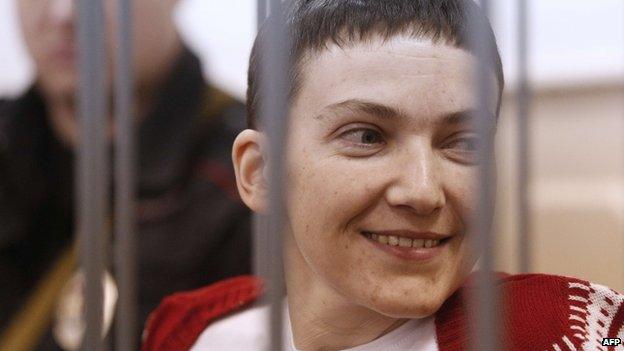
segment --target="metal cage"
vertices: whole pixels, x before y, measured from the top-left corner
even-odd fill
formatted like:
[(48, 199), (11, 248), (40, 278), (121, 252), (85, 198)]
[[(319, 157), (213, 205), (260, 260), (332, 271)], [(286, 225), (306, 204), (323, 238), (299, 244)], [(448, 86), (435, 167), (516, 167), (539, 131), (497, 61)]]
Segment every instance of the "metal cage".
[[(86, 273), (86, 332), (82, 349), (90, 351), (102, 350), (102, 275), (105, 267), (106, 229), (105, 217), (110, 210), (107, 205), (110, 167), (107, 162), (109, 158), (104, 133), (106, 111), (103, 70), (104, 33), (103, 26), (103, 10), (101, 0), (79, 0), (78, 36), (81, 73), (79, 96), (83, 135), (77, 168), (77, 200), (80, 258)], [(272, 78), (264, 80), (261, 89), (264, 101), (260, 115), (272, 117), (264, 121), (270, 132), (271, 148), (276, 156), (270, 183), (271, 217), (254, 219), (254, 252), (255, 272), (272, 283), (265, 298), (273, 306), (270, 321), (272, 341), (271, 350), (282, 350), (282, 329), (283, 269), (280, 224), (284, 217), (284, 206), (279, 200), (282, 192), (283, 154), (286, 131), (288, 80), (284, 68), (288, 62), (289, 36), (283, 32), (282, 0), (257, 0), (257, 19), (259, 28), (270, 14), (273, 18), (266, 27), (270, 39), (265, 48), (264, 73)], [(133, 334), (137, 321), (135, 310), (136, 295), (135, 286), (136, 265), (134, 256), (137, 249), (133, 237), (133, 218), (135, 163), (134, 132), (130, 109), (133, 83), (131, 64), (131, 0), (119, 0), (118, 18), (120, 25), (117, 32), (120, 48), (116, 54), (118, 63), (115, 72), (115, 114), (118, 131), (115, 144), (117, 151), (114, 158), (116, 191), (114, 205), (115, 221), (114, 266), (119, 283), (119, 298), (115, 350), (131, 351), (137, 343)], [(527, 61), (527, 0), (519, 0), (518, 20), (520, 37), (518, 43), (520, 61), (518, 99), (520, 192), (518, 225), (521, 233), (521, 271), (530, 272), (529, 201), (527, 191), (529, 168), (529, 141), (528, 129), (530, 98)], [(485, 275), (479, 283), (483, 288), (473, 300), (479, 312), (475, 319), (477, 337), (472, 349), (487, 351), (500, 350), (497, 338), (496, 305), (490, 302), (497, 300), (497, 292), (494, 288), (492, 277)], [(487, 228), (487, 220), (492, 211), (485, 202), (490, 181), (487, 164), (480, 177), (479, 212), (475, 219), (474, 245), (485, 248), (482, 263), (483, 270), (490, 272), (494, 265), (493, 244), (494, 238)], [(485, 105), (485, 68), (481, 65), (475, 69), (475, 82), (481, 104)], [(475, 23), (471, 26), (474, 40), (479, 40), (486, 29)], [(481, 6), (487, 14), (490, 6), (489, 0), (481, 0)], [(484, 134), (486, 125), (479, 121), (478, 128)]]

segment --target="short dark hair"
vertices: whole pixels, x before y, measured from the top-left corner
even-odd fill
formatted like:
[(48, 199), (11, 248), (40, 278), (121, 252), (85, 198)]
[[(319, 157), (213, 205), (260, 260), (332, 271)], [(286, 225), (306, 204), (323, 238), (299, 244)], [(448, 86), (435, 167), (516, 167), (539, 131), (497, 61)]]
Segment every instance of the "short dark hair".
[[(469, 25), (470, 21), (487, 29), (486, 47), (490, 49), (488, 56), (488, 63), (493, 69), (499, 84), (499, 107), (504, 81), (503, 69), (494, 34), (488, 20), (477, 4), (472, 0), (293, 0), (288, 8), (286, 22), (288, 31), (292, 41), (289, 54), (290, 66), (288, 76), (290, 87), (289, 99), (294, 99), (301, 85), (302, 58), (309, 52), (319, 52), (327, 48), (330, 43), (343, 47), (379, 35), (385, 40), (401, 34), (407, 34), (419, 38), (430, 38), (434, 43), (443, 42), (476, 54), (480, 49), (475, 47), (479, 41), (470, 40), (471, 32)], [(260, 100), (259, 88), (261, 75), (263, 43), (266, 36), (266, 22), (259, 32), (251, 52), (248, 74), (247, 107), (247, 122), (248, 128), (256, 129)]]

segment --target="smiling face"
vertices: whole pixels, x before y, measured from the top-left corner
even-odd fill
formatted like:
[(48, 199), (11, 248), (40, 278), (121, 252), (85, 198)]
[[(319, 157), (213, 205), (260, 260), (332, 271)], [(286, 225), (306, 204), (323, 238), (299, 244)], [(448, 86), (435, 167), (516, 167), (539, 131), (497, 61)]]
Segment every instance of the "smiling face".
[[(478, 189), (477, 177), (479, 172), (478, 146), (481, 142), (471, 118), (478, 106), (473, 75), (475, 59), (469, 52), (449, 45), (398, 35), (388, 40), (376, 39), (339, 48), (335, 45), (305, 58), (301, 87), (292, 104), (287, 157), (287, 215), (286, 266), (290, 276), (308, 277), (288, 285), (289, 293), (298, 289), (320, 288), (334, 292), (336, 296), (387, 316), (402, 318), (417, 318), (433, 314), (471, 271), (478, 255), (470, 250), (467, 237), (469, 220), (474, 213)], [(496, 95), (488, 113), (495, 127)], [(438, 245), (423, 239), (443, 239)], [(496, 77), (492, 72), (491, 81), (496, 86)]]

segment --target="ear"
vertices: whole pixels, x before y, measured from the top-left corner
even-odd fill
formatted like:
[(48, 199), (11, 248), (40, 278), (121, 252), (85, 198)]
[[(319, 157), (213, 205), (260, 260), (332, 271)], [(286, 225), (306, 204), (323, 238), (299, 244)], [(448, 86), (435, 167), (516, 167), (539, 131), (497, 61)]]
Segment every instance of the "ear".
[(262, 133), (255, 130), (248, 129), (241, 132), (234, 141), (232, 152), (232, 157), (236, 178), (237, 187), (241, 198), (246, 205), (254, 212), (262, 214), (266, 213), (268, 205), (268, 182), (266, 169), (267, 165), (264, 147), (264, 137)]

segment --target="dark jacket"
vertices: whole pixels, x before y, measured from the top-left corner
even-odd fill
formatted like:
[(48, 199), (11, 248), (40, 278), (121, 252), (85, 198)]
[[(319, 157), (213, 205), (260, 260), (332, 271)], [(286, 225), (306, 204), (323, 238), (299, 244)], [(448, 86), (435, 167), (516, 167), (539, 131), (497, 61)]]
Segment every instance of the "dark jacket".
[[(238, 132), (244, 128), (244, 106), (227, 95), (204, 83), (199, 60), (189, 52), (185, 51), (162, 88), (151, 111), (139, 128), (138, 153), (138, 194), (137, 215), (138, 237), (137, 244), (139, 316), (141, 324), (164, 296), (176, 291), (192, 289), (227, 277), (250, 272), (250, 213), (238, 198), (231, 162), (231, 146)], [(0, 102), (0, 287), (0, 329), (5, 328), (63, 249), (72, 245), (74, 237), (73, 188), (73, 153), (62, 145), (51, 132), (44, 103), (36, 88), (16, 100)], [(54, 349), (48, 336), (39, 350)]]

